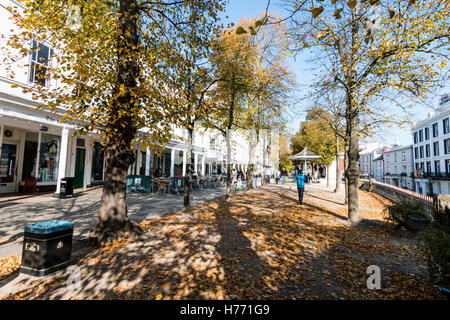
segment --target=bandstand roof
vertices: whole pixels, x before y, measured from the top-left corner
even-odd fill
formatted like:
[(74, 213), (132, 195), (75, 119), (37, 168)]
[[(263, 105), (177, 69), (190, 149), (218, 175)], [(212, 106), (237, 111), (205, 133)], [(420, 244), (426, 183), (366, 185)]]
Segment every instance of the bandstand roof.
[(305, 147), (302, 151), (296, 154), (289, 156), (289, 159), (292, 160), (317, 160), (321, 158), (322, 157), (309, 150)]

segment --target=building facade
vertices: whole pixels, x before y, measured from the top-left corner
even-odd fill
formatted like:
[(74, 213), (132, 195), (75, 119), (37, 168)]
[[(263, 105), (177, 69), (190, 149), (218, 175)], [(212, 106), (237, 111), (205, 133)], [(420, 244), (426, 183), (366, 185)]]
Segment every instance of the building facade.
[(383, 154), (374, 159), (373, 164), (374, 170), (374, 174), (373, 179), (374, 177), (377, 182), (384, 182), (384, 167)]
[(413, 144), (415, 191), (422, 194), (450, 194), (450, 125), (449, 121), (450, 115), (450, 102), (447, 96), (443, 96), (441, 100), (435, 114), (430, 113), (428, 118), (418, 123), (412, 128)]
[[(49, 43), (39, 43), (32, 41), (29, 49), (35, 49), (35, 53), (29, 55), (29, 63), (17, 62), (12, 65), (15, 74), (13, 78), (7, 77), (4, 65), (0, 64), (0, 193), (20, 192), (28, 181), (36, 182), (38, 191), (55, 191), (59, 193), (60, 180), (65, 177), (74, 177), (75, 188), (83, 188), (103, 183), (104, 171), (104, 160), (100, 135), (93, 133), (79, 135), (73, 126), (59, 122), (59, 118), (65, 111), (61, 109), (51, 112), (38, 109), (41, 102), (34, 99), (32, 93), (23, 93), (22, 88), (34, 88), (38, 86), (58, 86), (55, 81), (42, 79), (38, 74), (47, 63), (51, 62), (52, 48)], [(166, 146), (162, 156), (158, 156), (148, 148), (143, 148), (137, 144), (134, 148), (136, 161), (129, 169), (129, 175), (150, 175), (157, 172), (166, 176), (182, 176), (186, 173), (187, 145), (187, 130), (172, 125), (172, 138)], [(208, 175), (224, 172), (226, 163), (226, 150), (224, 138), (216, 131), (199, 129), (194, 132), (192, 162), (195, 173), (201, 175)], [(4, 38), (0, 38), (0, 47), (5, 44), (10, 35), (18, 31), (10, 18), (11, 14), (7, 7), (15, 7), (19, 10), (24, 9), (19, 2), (11, 0), (0, 0), (0, 34), (4, 34)], [(231, 166), (246, 170), (249, 159), (247, 138), (236, 131), (232, 136), (232, 145)], [(265, 148), (261, 145), (256, 149), (255, 164), (258, 173), (262, 170), (266, 154), (261, 151)], [(39, 72), (35, 64), (42, 64)], [(0, 56), (4, 56), (7, 52), (0, 52)]]
[(384, 181), (385, 183), (411, 190), (414, 190), (413, 175), (413, 151), (412, 145), (404, 146), (399, 145), (395, 145), (388, 150), (384, 151), (383, 157), (384, 163)]
[(359, 163), (361, 175), (361, 178), (365, 179), (374, 178), (375, 173), (374, 160), (378, 158), (383, 152), (383, 148), (379, 142), (369, 142), (360, 146), (360, 159)]

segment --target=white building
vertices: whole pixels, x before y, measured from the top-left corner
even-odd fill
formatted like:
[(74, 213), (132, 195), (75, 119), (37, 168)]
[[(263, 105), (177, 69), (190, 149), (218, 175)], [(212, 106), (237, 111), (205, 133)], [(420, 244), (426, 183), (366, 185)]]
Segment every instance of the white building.
[(360, 145), (360, 159), (359, 163), (360, 169), (361, 174), (360, 174), (363, 179), (373, 178), (375, 174), (374, 160), (380, 156), (383, 152), (383, 146), (378, 142), (368, 142)]
[(397, 144), (388, 150), (384, 151), (383, 157), (384, 163), (384, 182), (395, 186), (404, 188), (414, 190), (413, 177), (413, 156), (412, 151), (413, 149), (411, 145), (406, 146), (398, 145)]
[(374, 176), (373, 176), (376, 180), (378, 182), (384, 182), (384, 163), (383, 158), (384, 158), (383, 154), (373, 160), (374, 174)]
[(424, 194), (450, 194), (450, 125), (449, 121), (450, 113), (450, 101), (448, 95), (444, 95), (441, 100), (435, 114), (430, 113), (426, 119), (416, 124), (412, 129), (412, 133), (414, 142), (413, 146), (415, 185), (415, 191)]
[[(59, 110), (55, 113), (37, 109), (39, 102), (33, 99), (31, 94), (23, 94), (21, 87), (31, 88), (38, 85), (57, 86), (56, 82), (35, 77), (37, 72), (32, 65), (38, 63), (37, 56), (43, 64), (50, 60), (52, 49), (48, 43), (37, 43), (33, 40), (29, 48), (39, 48), (37, 54), (30, 55), (29, 62), (18, 61), (13, 66), (15, 73), (15, 78), (6, 77), (4, 65), (0, 65), (0, 193), (18, 192), (22, 190), (26, 181), (36, 182), (38, 191), (59, 191), (60, 180), (64, 177), (75, 177), (75, 188), (83, 188), (103, 183), (104, 167), (104, 159), (99, 136), (95, 134), (76, 135), (73, 126), (58, 122), (59, 115), (65, 110)], [(159, 157), (150, 150), (135, 146), (136, 161), (129, 169), (129, 175), (148, 175), (157, 170), (167, 176), (184, 175), (186, 171), (187, 147), (185, 143), (187, 136), (186, 130), (173, 126), (172, 139), (167, 145), (162, 157)], [(226, 161), (226, 151), (224, 139), (218, 132), (211, 130), (197, 130), (194, 135), (193, 146), (193, 159), (194, 169), (198, 174), (205, 175), (223, 172)], [(4, 45), (13, 31), (17, 29), (10, 18), (9, 6), (24, 9), (19, 2), (11, 0), (0, 0), (0, 34), (4, 34), (5, 38), (0, 38), (0, 48)], [(233, 136), (233, 151), (231, 164), (246, 170), (248, 162), (248, 143), (242, 134), (236, 133)], [(262, 162), (261, 145), (256, 152), (257, 166), (261, 168)], [(4, 56), (7, 52), (0, 52), (0, 57)]]

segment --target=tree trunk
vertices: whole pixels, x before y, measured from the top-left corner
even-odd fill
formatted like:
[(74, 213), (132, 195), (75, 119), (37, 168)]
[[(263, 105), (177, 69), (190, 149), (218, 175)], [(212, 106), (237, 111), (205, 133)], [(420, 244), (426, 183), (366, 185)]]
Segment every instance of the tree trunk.
[(114, 90), (114, 95), (108, 115), (109, 126), (105, 130), (105, 175), (98, 224), (90, 231), (90, 240), (96, 243), (101, 243), (124, 236), (138, 234), (142, 231), (140, 227), (128, 219), (126, 199), (126, 181), (128, 168), (135, 160), (131, 147), (131, 143), (137, 133), (136, 120), (132, 115), (131, 111), (134, 107), (131, 91), (137, 87), (137, 79), (140, 72), (140, 67), (137, 60), (138, 56), (136, 50), (138, 42), (137, 26), (138, 10), (136, 0), (121, 0), (120, 5), (120, 14), (118, 20), (118, 34), (116, 42), (117, 49), (117, 78)]
[(248, 170), (247, 181), (246, 190), (252, 189), (254, 188), (253, 184), (254, 178), (253, 180), (254, 164), (254, 157), (256, 145), (255, 137), (254, 139), (253, 134), (250, 138), (249, 145), (249, 157)]
[(263, 131), (263, 165), (262, 176), (261, 185), (265, 185), (266, 173), (266, 138), (265, 131)]
[(328, 166), (327, 166), (325, 166), (326, 177), (327, 181), (327, 187), (331, 186), (330, 185), (330, 181), (329, 168)]
[(233, 128), (234, 120), (234, 106), (236, 95), (236, 76), (234, 72), (232, 74), (232, 78), (231, 82), (232, 86), (231, 99), (229, 108), (228, 113), (228, 123), (225, 136), (226, 141), (227, 153), (227, 174), (226, 199), (228, 199), (231, 195), (231, 150), (231, 129)]
[(340, 174), (341, 176), (340, 167), (340, 154), (339, 139), (337, 136), (336, 143), (336, 186), (334, 192), (337, 193), (340, 191), (341, 184), (340, 181)]
[(228, 199), (231, 195), (231, 143), (230, 130), (227, 130), (226, 132), (225, 141), (226, 139), (227, 155), (227, 169), (226, 188), (226, 199)]
[(359, 192), (358, 183), (360, 175), (359, 162), (360, 159), (359, 148), (359, 87), (357, 73), (358, 71), (356, 62), (357, 60), (357, 54), (354, 48), (356, 39), (358, 34), (359, 22), (355, 19), (358, 8), (357, 6), (352, 9), (351, 34), (352, 49), (349, 56), (349, 64), (346, 87), (347, 91), (346, 101), (347, 109), (347, 128), (346, 132), (348, 143), (347, 157), (348, 161), (348, 166), (346, 170), (346, 174), (348, 181), (348, 216), (351, 223), (355, 225), (359, 223), (361, 219), (359, 213)]
[(183, 189), (184, 191), (183, 210), (186, 214), (190, 212), (190, 183), (191, 185), (190, 177), (192, 164), (192, 160), (191, 156), (192, 154), (193, 132), (193, 123), (191, 128), (187, 128), (188, 132), (187, 151), (186, 162), (186, 171), (184, 179), (184, 185)]
[(352, 224), (358, 224), (361, 219), (359, 213), (359, 192), (358, 183), (360, 175), (359, 164), (360, 157), (359, 150), (359, 140), (358, 136), (359, 130), (359, 116), (357, 110), (356, 104), (353, 97), (353, 92), (348, 92), (348, 102), (349, 114), (347, 126), (347, 134), (349, 138), (348, 150), (347, 151), (348, 166), (346, 170), (346, 174), (348, 181), (348, 216)]
[(348, 179), (346, 174), (348, 167), (348, 138), (346, 138), (344, 154), (344, 176), (345, 200), (345, 204), (348, 204)]

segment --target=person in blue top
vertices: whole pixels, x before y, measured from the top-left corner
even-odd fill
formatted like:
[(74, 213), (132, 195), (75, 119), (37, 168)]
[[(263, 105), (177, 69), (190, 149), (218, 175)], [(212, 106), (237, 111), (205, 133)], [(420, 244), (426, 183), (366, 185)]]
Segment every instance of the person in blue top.
[(299, 199), (299, 204), (302, 205), (303, 201), (304, 188), (305, 180), (306, 179), (304, 175), (302, 170), (299, 170), (297, 174), (296, 173), (297, 187)]

